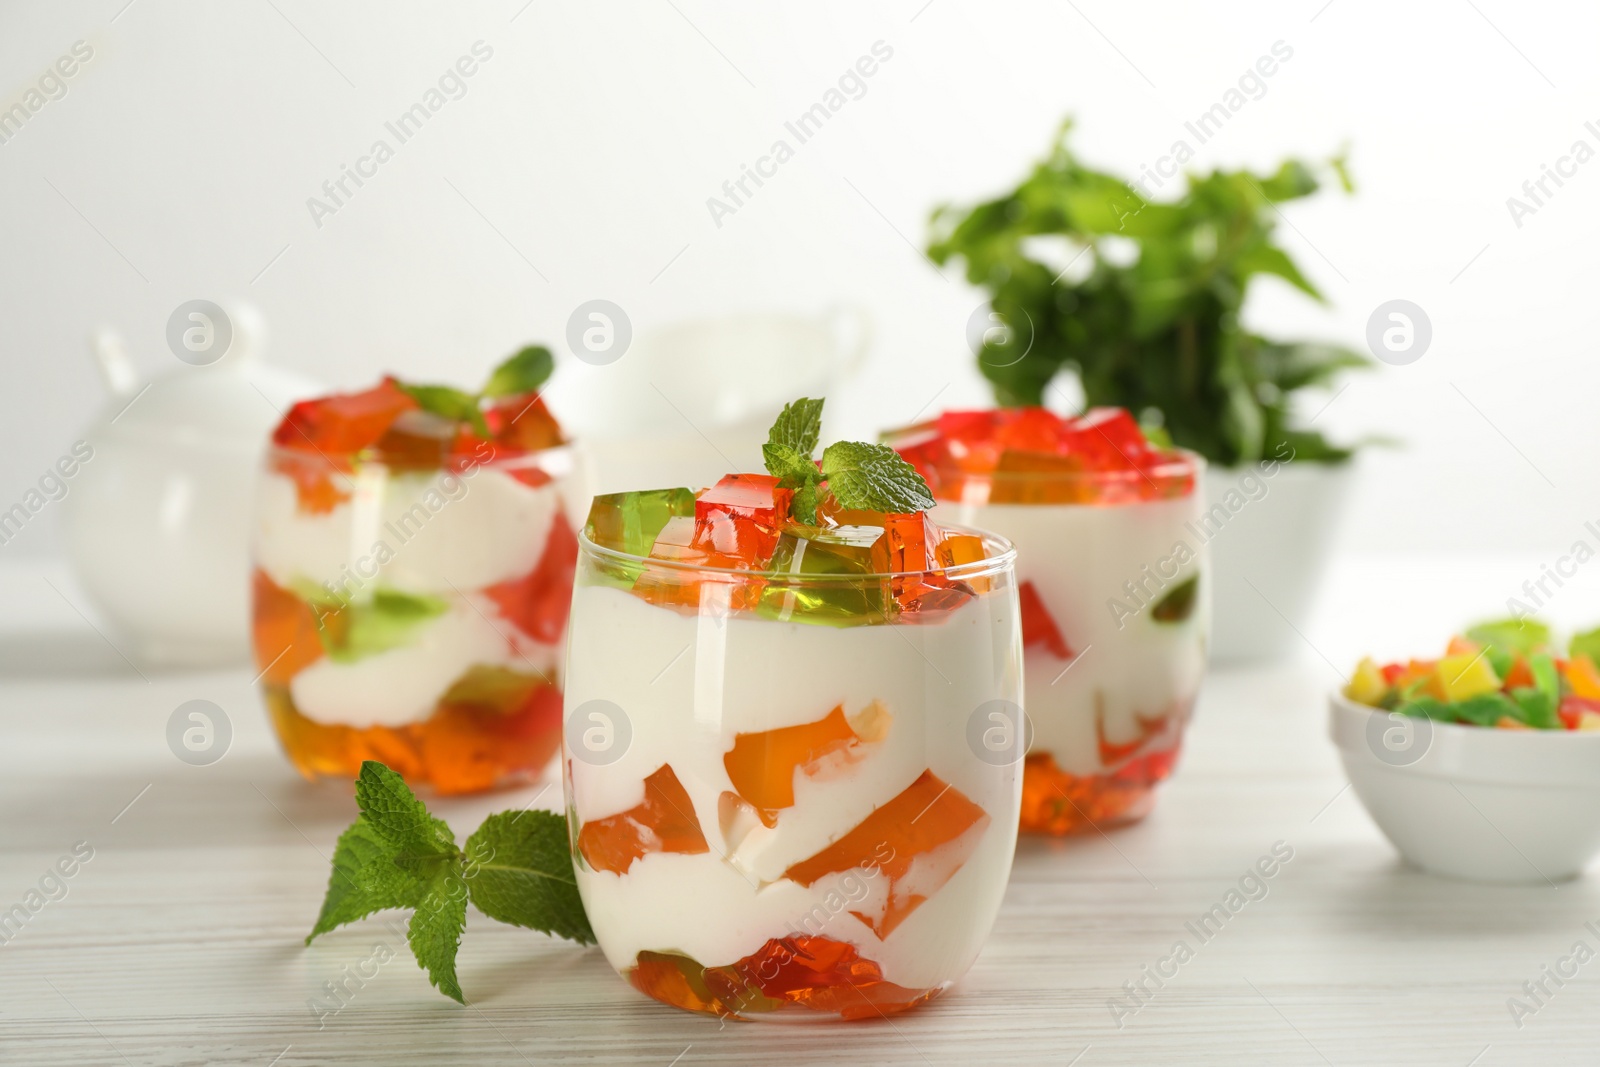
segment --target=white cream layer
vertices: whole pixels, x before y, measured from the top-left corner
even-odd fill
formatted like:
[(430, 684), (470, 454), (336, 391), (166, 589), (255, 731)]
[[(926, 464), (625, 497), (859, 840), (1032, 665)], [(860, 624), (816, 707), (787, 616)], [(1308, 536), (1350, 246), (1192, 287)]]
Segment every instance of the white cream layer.
[[(1064, 770), (1085, 775), (1103, 771), (1095, 728), (1096, 702), (1102, 707), (1107, 742), (1128, 743), (1141, 735), (1136, 716), (1156, 717), (1195, 698), (1204, 672), (1210, 593), (1208, 575), (1202, 575), (1195, 612), (1186, 623), (1159, 623), (1149, 609), (1164, 593), (1206, 568), (1204, 542), (1184, 525), (1199, 515), (1199, 495), (1116, 506), (1007, 504), (976, 506), (942, 503), (934, 512), (936, 520), (991, 530), (1011, 539), (1018, 551), (1018, 581), (1031, 581), (1070, 649), (1078, 655), (1064, 662), (1037, 644), (1026, 651), (1026, 705), (1035, 733), (1033, 751), (1049, 751)], [(1173, 548), (1182, 541), (1195, 553), (1180, 566)], [(1143, 586), (1144, 607), (1123, 585)], [(1112, 600), (1138, 612), (1118, 618)]]

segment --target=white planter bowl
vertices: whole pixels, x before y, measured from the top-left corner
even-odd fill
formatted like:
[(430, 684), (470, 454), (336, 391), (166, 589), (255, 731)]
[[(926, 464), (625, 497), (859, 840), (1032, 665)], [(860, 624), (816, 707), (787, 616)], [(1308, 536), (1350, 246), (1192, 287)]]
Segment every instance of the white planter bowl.
[(1351, 464), (1278, 463), (1270, 474), (1259, 467), (1208, 468), (1204, 480), (1207, 512), (1197, 533), (1207, 538), (1212, 558), (1213, 606), (1211, 657), (1214, 662), (1235, 662), (1281, 658), (1295, 651), (1300, 641), (1295, 629), (1304, 631), (1338, 531)]
[(1505, 730), (1410, 719), (1361, 705), (1336, 692), (1330, 700), (1330, 732), (1355, 792), (1375, 822), (1408, 861), (1433, 873), (1479, 882), (1545, 884), (1576, 876), (1600, 851), (1600, 732)]

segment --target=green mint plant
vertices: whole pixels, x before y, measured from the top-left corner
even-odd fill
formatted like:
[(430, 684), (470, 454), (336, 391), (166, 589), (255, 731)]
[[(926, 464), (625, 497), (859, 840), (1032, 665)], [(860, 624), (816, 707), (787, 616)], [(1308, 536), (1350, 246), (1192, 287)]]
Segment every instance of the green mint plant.
[[(1154, 203), (1124, 179), (1081, 163), (1067, 144), (1072, 121), (1063, 124), (1048, 156), (1011, 192), (968, 208), (941, 207), (933, 214), (929, 254), (939, 265), (960, 257), (970, 282), (989, 291), (992, 309), (1009, 328), (984, 335), (978, 363), (1002, 405), (1040, 404), (1051, 381), (1062, 371), (1078, 378), (1087, 404), (1125, 407), (1146, 422), (1155, 411), (1170, 441), (1228, 467), (1271, 456), (1335, 463), (1352, 454), (1296, 420), (1290, 404), (1299, 390), (1327, 384), (1344, 370), (1371, 365), (1365, 356), (1339, 345), (1269, 339), (1244, 327), (1240, 316), (1251, 280), (1261, 275), (1276, 276), (1318, 303), (1325, 298), (1275, 239), (1279, 204), (1312, 195), (1322, 187), (1314, 167), (1291, 158), (1270, 175), (1241, 170), (1188, 175), (1180, 198)], [(1077, 256), (1066, 270), (1039, 257), (1040, 238), (1065, 237)], [(1348, 193), (1352, 188), (1341, 157), (1325, 165)], [(1116, 255), (1117, 237), (1131, 242), (1132, 256)]]
[(544, 346), (532, 345), (523, 348), (496, 367), (482, 389), (474, 394), (447, 385), (397, 383), (399, 388), (414, 399), (422, 409), (450, 420), (470, 422), (478, 436), (489, 437), (489, 431), (481, 411), (481, 401), (537, 391), (553, 372), (554, 360), (550, 350)]
[(836, 442), (824, 448), (820, 465), (812, 458), (819, 442), (824, 399), (801, 398), (785, 406), (770, 431), (762, 452), (767, 472), (780, 479), (780, 485), (795, 490), (790, 512), (797, 521), (815, 525), (817, 508), (825, 491), (846, 509), (901, 513), (926, 510), (936, 503), (923, 476), (888, 445), (846, 441)]
[(338, 840), (325, 899), (307, 944), (319, 935), (384, 910), (399, 908), (413, 912), (406, 931), (413, 954), (436, 988), (459, 1003), (466, 1003), (456, 975), (456, 958), (464, 928), (468, 902), (488, 917), (588, 945), (596, 942), (577, 890), (565, 817), (551, 812), (528, 810), (491, 814), (460, 848), (447, 824), (430, 814), (397, 773), (376, 761), (365, 761), (355, 785), (360, 815)]

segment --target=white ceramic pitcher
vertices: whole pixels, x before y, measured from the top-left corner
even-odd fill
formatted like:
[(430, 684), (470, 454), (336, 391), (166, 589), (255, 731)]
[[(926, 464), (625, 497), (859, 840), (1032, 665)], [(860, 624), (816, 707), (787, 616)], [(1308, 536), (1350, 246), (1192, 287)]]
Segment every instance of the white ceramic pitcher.
[(225, 355), (208, 366), (180, 365), (142, 385), (119, 336), (106, 330), (94, 337), (94, 352), (112, 396), (83, 436), (94, 449), (63, 503), (68, 551), (79, 581), (102, 616), (114, 627), (118, 649), (146, 664), (192, 666), (241, 662), (248, 656), (249, 529), (254, 486), (266, 441), (289, 404), (319, 391), (310, 380), (262, 364), (257, 358), (264, 336), (259, 314), (246, 306), (230, 306), (233, 340)]

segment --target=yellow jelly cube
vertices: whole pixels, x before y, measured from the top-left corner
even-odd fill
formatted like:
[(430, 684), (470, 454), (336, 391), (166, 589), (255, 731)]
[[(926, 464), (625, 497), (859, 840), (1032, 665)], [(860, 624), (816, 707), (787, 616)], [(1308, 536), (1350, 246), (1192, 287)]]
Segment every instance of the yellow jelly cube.
[[(1509, 716), (1502, 716), (1495, 725), (1499, 729), (1529, 730), (1534, 728), (1527, 724)], [(1600, 715), (1595, 717), (1600, 720)]]
[(1579, 731), (1600, 731), (1600, 713), (1586, 711), (1581, 714), (1576, 729)]
[(1477, 695), (1499, 691), (1501, 681), (1486, 656), (1480, 654), (1448, 656), (1438, 662), (1438, 677), (1447, 701), (1465, 700)]
[(1388, 687), (1379, 667), (1370, 657), (1364, 657), (1358, 664), (1344, 692), (1345, 696), (1355, 702), (1371, 706), (1378, 706)]

